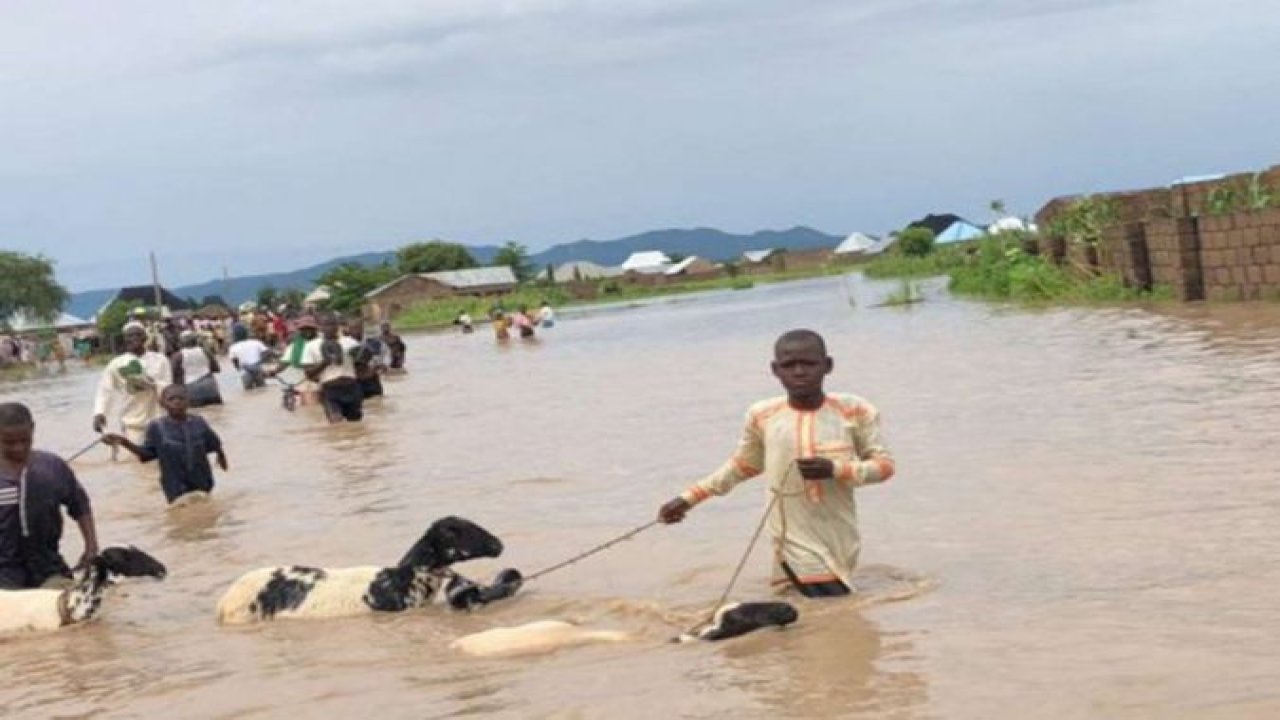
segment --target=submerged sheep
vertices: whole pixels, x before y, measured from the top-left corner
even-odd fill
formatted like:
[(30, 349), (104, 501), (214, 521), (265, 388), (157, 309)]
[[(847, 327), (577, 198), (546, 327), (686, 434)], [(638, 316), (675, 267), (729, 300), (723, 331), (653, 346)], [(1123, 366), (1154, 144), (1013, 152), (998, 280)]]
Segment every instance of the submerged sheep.
[[(512, 627), (500, 627), (464, 636), (452, 642), (450, 647), (465, 654), (478, 657), (510, 657), (551, 652), (566, 648), (590, 644), (619, 643), (637, 639), (633, 634), (623, 631), (589, 629), (561, 620), (543, 620)], [(716, 641), (736, 637), (767, 627), (784, 627), (798, 620), (798, 611), (788, 603), (777, 602), (730, 603), (718, 609), (710, 623), (694, 632), (683, 634), (674, 639), (679, 642)]]
[(446, 594), (452, 607), (465, 609), (514, 594), (520, 585), (520, 574), (513, 570), (503, 571), (494, 586), (480, 586), (452, 572), (449, 565), (472, 559), (497, 557), (504, 551), (501, 541), (479, 525), (462, 518), (450, 516), (436, 521), (394, 567), (369, 566), (326, 568), (293, 565), (258, 569), (241, 576), (225, 593), (217, 605), (217, 620), (224, 624), (245, 624), (282, 618), (332, 618), (379, 612), (397, 612), (430, 605), (438, 591), (448, 582)]
[(80, 572), (72, 586), (66, 590), (38, 589), (0, 591), (0, 634), (25, 631), (48, 631), (92, 620), (99, 614), (104, 594), (112, 576), (165, 578), (166, 569), (159, 561), (135, 547), (108, 547), (98, 555)]

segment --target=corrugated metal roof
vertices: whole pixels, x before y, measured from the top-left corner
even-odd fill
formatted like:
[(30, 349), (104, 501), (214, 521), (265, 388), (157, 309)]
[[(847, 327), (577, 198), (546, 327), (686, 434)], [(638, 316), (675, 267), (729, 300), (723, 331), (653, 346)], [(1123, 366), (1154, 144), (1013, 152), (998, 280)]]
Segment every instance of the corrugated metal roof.
[[(585, 280), (614, 277), (622, 274), (622, 269), (614, 267), (605, 267), (589, 261), (570, 261), (562, 264), (554, 268), (554, 279), (558, 282), (569, 282), (575, 280), (575, 275)], [(547, 279), (547, 270), (545, 267), (538, 275), (539, 279)]]
[(8, 321), (9, 327), (15, 332), (25, 332), (52, 328), (58, 329), (90, 325), (88, 321), (64, 312), (59, 314), (52, 323), (36, 319), (24, 313), (20, 312), (11, 316)]
[(665, 270), (665, 274), (670, 275), (676, 275), (682, 272), (699, 259), (697, 256), (690, 256), (671, 266)]
[(661, 251), (643, 251), (632, 253), (621, 265), (622, 270), (639, 270), (643, 268), (651, 268), (669, 265), (671, 262), (669, 257)]
[(499, 285), (508, 285), (515, 286), (518, 282), (510, 266), (497, 266), (403, 275), (365, 294), (364, 298), (370, 298), (380, 294), (411, 277), (420, 277), (434, 280), (450, 287), (459, 289)]
[(776, 252), (776, 249), (765, 249), (761, 250), (752, 250), (743, 252), (743, 257), (748, 261), (754, 263), (762, 262), (767, 259)]
[(835, 248), (834, 253), (838, 254), (855, 253), (863, 253), (873, 247), (876, 243), (875, 239), (861, 232), (853, 232)]
[(508, 284), (514, 285), (518, 282), (510, 266), (495, 266), (426, 273), (421, 276), (433, 279), (454, 288), (462, 288)]

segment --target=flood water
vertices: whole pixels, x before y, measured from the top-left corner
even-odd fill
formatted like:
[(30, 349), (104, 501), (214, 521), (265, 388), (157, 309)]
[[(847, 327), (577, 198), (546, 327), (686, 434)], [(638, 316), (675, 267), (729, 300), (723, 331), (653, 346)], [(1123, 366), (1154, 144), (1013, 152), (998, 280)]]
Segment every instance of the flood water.
[[(114, 589), (100, 622), (55, 633), (0, 640), (0, 714), (15, 717), (144, 717), (855, 718), (1270, 718), (1280, 716), (1280, 611), (1280, 450), (1280, 306), (1022, 310), (951, 299), (934, 287), (927, 302), (906, 308), (870, 307), (894, 288), (853, 276), (565, 315), (538, 343), (497, 347), (489, 333), (408, 336), (410, 374), (393, 379), (362, 425), (327, 428), (313, 407), (285, 413), (275, 390), (246, 395), (224, 374), (225, 407), (202, 411), (224, 438), (232, 465), (209, 504), (166, 510), (151, 467), (112, 461), (100, 447), (74, 465), (93, 498), (102, 544), (135, 543), (168, 563), (165, 582), (126, 582)], [(729, 456), (746, 406), (779, 391), (766, 366), (774, 336), (797, 325), (824, 332), (837, 365), (828, 389), (858, 393), (878, 405), (900, 474), (888, 484), (858, 491), (864, 544), (857, 599), (797, 602), (799, 624), (722, 643), (666, 644), (719, 596), (759, 518), (765, 493), (750, 483), (695, 510), (683, 525), (658, 528), (532, 584), (516, 599), (464, 616), (439, 607), (406, 614), (225, 629), (214, 624), (213, 604), (235, 577), (255, 567), (285, 563), (331, 566), (394, 563), (434, 518), (457, 513), (489, 527), (507, 543), (505, 557), (459, 568), (484, 578), (503, 565), (536, 570), (651, 519), (662, 502)], [(578, 648), (532, 659), (474, 660), (448, 650), (448, 641), (468, 632), (548, 618), (635, 632), (635, 643)], [(89, 441), (93, 372), (77, 372), (0, 388), (37, 411), (37, 446), (68, 454)], [(768, 600), (768, 547), (760, 547), (732, 597)], [(78, 557), (78, 534), (68, 527), (64, 554)]]

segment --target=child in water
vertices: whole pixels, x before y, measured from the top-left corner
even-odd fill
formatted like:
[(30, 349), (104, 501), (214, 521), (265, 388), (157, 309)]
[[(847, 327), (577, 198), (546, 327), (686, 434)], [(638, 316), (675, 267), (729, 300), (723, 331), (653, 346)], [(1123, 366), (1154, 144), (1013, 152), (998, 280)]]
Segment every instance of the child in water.
[(808, 597), (849, 595), (860, 549), (854, 488), (887, 481), (896, 472), (893, 458), (879, 437), (879, 413), (870, 403), (854, 395), (824, 392), (823, 383), (834, 367), (822, 337), (811, 330), (791, 330), (776, 340), (771, 370), (787, 394), (756, 403), (749, 409), (736, 453), (722, 467), (661, 507), (658, 518), (665, 523), (680, 522), (691, 508), (713, 496), (724, 495), (741, 482), (762, 474), (772, 498), (768, 524), (778, 552), (774, 570), (774, 584), (790, 585)]
[(108, 445), (122, 447), (135, 455), (144, 463), (158, 459), (160, 463), (160, 482), (167, 501), (171, 503), (188, 493), (197, 491), (207, 493), (213, 489), (214, 481), (208, 458), (208, 454), (215, 454), (218, 467), (225, 472), (229, 467), (220, 439), (203, 418), (188, 414), (188, 399), (185, 387), (180, 385), (168, 385), (161, 394), (161, 404), (168, 415), (150, 422), (146, 429), (144, 443), (140, 446), (120, 435), (110, 433), (103, 436), (103, 441)]

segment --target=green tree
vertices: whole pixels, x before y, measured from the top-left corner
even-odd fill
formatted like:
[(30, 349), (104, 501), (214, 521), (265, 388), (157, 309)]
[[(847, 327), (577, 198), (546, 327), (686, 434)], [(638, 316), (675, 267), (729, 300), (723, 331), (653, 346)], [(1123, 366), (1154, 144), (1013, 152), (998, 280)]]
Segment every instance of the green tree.
[(11, 251), (0, 251), (0, 325), (7, 323), (8, 319), (16, 313), (21, 312), (39, 320), (48, 321), (55, 319), (69, 298), (67, 290), (56, 281), (52, 261), (41, 255), (33, 256)]
[(359, 310), (367, 293), (396, 278), (401, 274), (396, 268), (387, 263), (374, 266), (368, 266), (355, 263), (345, 263), (329, 270), (318, 279), (317, 284), (327, 286), (331, 294), (331, 298), (326, 304), (329, 309), (344, 313), (351, 313)]
[(904, 255), (914, 257), (924, 257), (933, 252), (936, 240), (934, 232), (928, 228), (920, 227), (910, 227), (899, 232), (897, 244), (900, 252)]
[(990, 202), (988, 207), (996, 217), (998, 220), (1006, 216), (1006, 203), (1001, 199), (992, 199)]
[(511, 268), (518, 281), (524, 282), (532, 273), (532, 267), (528, 260), (528, 250), (524, 245), (514, 242), (508, 242), (494, 255), (492, 266), (507, 266)]
[(115, 300), (99, 313), (96, 322), (100, 335), (109, 342), (121, 334), (123, 326), (129, 319), (134, 309), (145, 307), (143, 303), (137, 300), (125, 301)]
[(466, 247), (460, 244), (450, 243), (438, 240), (427, 242), (412, 243), (396, 250), (396, 264), (400, 272), (404, 274), (433, 272), (476, 267), (477, 263)]
[(256, 301), (259, 306), (269, 308), (274, 308), (278, 303), (278, 290), (272, 285), (268, 284), (259, 288), (256, 294)]
[(286, 304), (294, 308), (301, 308), (304, 304), (307, 293), (297, 288), (289, 288), (279, 292), (277, 298), (277, 302)]

